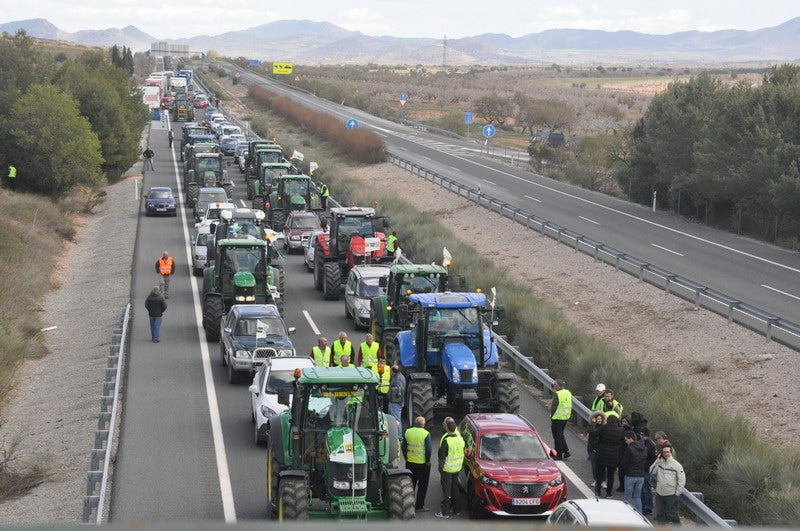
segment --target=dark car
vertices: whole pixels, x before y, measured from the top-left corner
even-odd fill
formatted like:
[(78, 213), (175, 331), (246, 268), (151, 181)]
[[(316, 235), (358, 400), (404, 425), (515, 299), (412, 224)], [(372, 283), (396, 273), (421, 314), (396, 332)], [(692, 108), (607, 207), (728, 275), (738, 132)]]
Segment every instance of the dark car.
[(222, 365), (228, 367), (229, 383), (236, 383), (245, 378), (250, 377), (267, 358), (274, 357), (295, 356), (295, 350), (288, 336), (295, 332), (295, 327), (287, 329), (276, 305), (250, 304), (232, 305), (228, 313), (221, 318), (220, 352)]
[(505, 516), (549, 516), (567, 496), (567, 486), (560, 470), (552, 457), (554, 453), (543, 441), (533, 425), (526, 418), (513, 414), (468, 414), (458, 428), (465, 442), (465, 452), (464, 467), (458, 478), (459, 484), (465, 493), (471, 519), (486, 513)]
[(176, 201), (171, 187), (151, 187), (148, 192), (144, 197), (145, 201), (145, 212), (146, 216), (157, 215), (161, 215), (176, 216), (177, 212), (176, 207)]
[(283, 230), (284, 234), (284, 247), (289, 252), (296, 251), (301, 252), (303, 248), (303, 242), (308, 241), (314, 231), (321, 228), (320, 221), (318, 217), (315, 213), (307, 211), (293, 211), (288, 214)]

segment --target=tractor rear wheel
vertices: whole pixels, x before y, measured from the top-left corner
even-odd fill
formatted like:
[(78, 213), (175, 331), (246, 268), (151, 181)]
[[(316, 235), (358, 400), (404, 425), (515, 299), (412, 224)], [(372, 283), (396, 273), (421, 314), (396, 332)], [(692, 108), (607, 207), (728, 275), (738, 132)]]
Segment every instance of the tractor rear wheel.
[(496, 383), (495, 394), (498, 405), (498, 411), (502, 413), (510, 413), (517, 414), (519, 411), (519, 390), (517, 385), (516, 387), (514, 380), (500, 380)]
[(220, 335), (220, 320), (224, 311), (224, 307), (222, 298), (218, 296), (205, 296), (203, 306), (203, 325), (207, 341), (215, 342), (219, 341)]
[(337, 262), (332, 261), (324, 263), (323, 293), (325, 300), (339, 300), (341, 293), (341, 268)]
[(247, 200), (251, 200), (255, 197), (256, 193), (255, 194), (256, 183), (255, 179), (247, 179)]
[(308, 487), (305, 480), (301, 478), (286, 477), (279, 480), (278, 489), (278, 498), (282, 504), (283, 512), (283, 518), (287, 520), (304, 520), (308, 519)]
[(408, 385), (408, 390), (407, 394), (408, 398), (408, 413), (407, 426), (414, 426), (413, 420), (420, 415), (426, 419), (426, 425), (430, 425), (433, 419), (433, 391), (430, 381), (426, 379), (420, 379), (416, 380), (411, 380)]
[(410, 477), (404, 475), (402, 476), (393, 476), (387, 478), (387, 500), (389, 508), (390, 519), (409, 520), (415, 517), (415, 499), (413, 485)]

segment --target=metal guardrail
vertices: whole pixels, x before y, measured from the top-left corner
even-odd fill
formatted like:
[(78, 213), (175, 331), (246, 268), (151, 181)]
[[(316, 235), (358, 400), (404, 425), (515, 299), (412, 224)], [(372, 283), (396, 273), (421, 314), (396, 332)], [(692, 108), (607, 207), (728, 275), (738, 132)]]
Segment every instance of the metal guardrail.
[(84, 497), (82, 523), (93, 523), (100, 526), (103, 522), (108, 484), (110, 463), (118, 412), (118, 406), (121, 374), (125, 356), (125, 346), (131, 307), (129, 302), (125, 309), (120, 327), (112, 333), (112, 343), (108, 354), (103, 387), (103, 393), (100, 399), (100, 412), (98, 416), (98, 427), (95, 433), (95, 443), (91, 453), (90, 469), (87, 474), (87, 483), (86, 496)]
[(446, 189), (508, 218), (528, 228), (539, 232), (592, 257), (653, 285), (694, 304), (696, 309), (703, 308), (726, 317), (730, 323), (736, 323), (763, 334), (768, 341), (772, 340), (800, 351), (800, 325), (777, 316), (714, 289), (635, 257), (510, 204), (390, 153), (389, 161)]

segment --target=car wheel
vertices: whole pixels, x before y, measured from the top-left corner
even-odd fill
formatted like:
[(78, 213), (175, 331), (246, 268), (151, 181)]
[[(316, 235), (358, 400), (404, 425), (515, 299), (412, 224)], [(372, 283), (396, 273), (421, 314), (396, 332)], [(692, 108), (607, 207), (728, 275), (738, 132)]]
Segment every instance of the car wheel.
[(472, 483), (468, 481), (467, 486), (467, 491), (463, 499), (469, 500), (468, 507), (468, 515), (470, 519), (477, 519), (482, 516), (482, 512), (479, 500), (474, 498), (474, 487)]
[(220, 351), (221, 363), (223, 367), (227, 366), (227, 362), (225, 353), (225, 349), (224, 345), (220, 340)]

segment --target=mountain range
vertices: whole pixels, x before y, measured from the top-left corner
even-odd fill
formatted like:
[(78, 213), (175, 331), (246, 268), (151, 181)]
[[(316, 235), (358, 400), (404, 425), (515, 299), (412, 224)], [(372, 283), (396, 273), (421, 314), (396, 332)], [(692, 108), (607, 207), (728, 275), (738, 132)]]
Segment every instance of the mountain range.
[[(630, 63), (715, 63), (796, 61), (800, 59), (800, 16), (777, 26), (755, 30), (689, 31), (660, 35), (635, 32), (568, 29), (552, 29), (515, 38), (505, 34), (485, 34), (446, 41), (446, 55), (442, 39), (374, 36), (347, 30), (330, 23), (304, 20), (282, 20), (242, 30), (180, 39), (166, 39), (167, 43), (187, 45), (194, 52), (218, 51), (222, 55), (267, 61), (289, 61), (304, 64), (442, 64), (443, 60), (449, 65), (490, 64), (534, 64), (607, 62)], [(0, 24), (0, 32), (12, 34), (23, 28), (28, 35), (39, 38), (66, 41), (95, 46), (125, 45), (135, 52), (148, 50), (157, 39), (132, 26), (69, 33), (61, 30), (45, 19), (30, 19)]]

